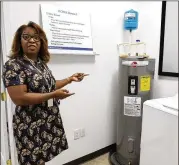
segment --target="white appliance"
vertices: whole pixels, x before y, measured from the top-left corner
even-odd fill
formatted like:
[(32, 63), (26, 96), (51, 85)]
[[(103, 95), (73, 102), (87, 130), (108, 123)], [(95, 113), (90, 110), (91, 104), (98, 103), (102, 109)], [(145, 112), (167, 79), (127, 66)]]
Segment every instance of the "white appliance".
[(143, 113), (142, 132), (141, 139), (141, 148), (140, 165), (178, 165), (178, 93), (176, 96), (168, 98), (164, 98), (152, 100), (147, 100), (149, 101), (144, 102)]

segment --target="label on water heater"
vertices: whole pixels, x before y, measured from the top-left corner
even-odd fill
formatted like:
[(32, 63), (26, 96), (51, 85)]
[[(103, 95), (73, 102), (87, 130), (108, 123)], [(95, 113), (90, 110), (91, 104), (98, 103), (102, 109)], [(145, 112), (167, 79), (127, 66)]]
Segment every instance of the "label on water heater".
[(137, 95), (138, 93), (138, 76), (129, 76), (128, 79), (128, 94), (131, 95)]
[(141, 115), (141, 97), (132, 97), (124, 96), (124, 115), (127, 116), (140, 117)]
[(145, 75), (147, 76), (141, 76), (140, 79), (140, 91), (146, 92), (144, 91), (150, 91), (150, 87), (151, 79), (149, 75)]

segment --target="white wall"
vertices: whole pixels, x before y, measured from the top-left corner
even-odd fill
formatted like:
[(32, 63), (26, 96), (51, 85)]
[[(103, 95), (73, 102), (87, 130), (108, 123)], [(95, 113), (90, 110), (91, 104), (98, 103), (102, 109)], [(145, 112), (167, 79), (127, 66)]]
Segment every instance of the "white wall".
[[(0, 164), (4, 165), (5, 163), (6, 165), (6, 160), (10, 159), (9, 158), (9, 152), (8, 139), (7, 141), (8, 137), (7, 128), (6, 111), (6, 108), (5, 101), (1, 101), (1, 120), (0, 118), (1, 122), (0, 120), (1, 124), (1, 138), (0, 136), (1, 143), (1, 147), (0, 154), (1, 152), (0, 159), (1, 157), (1, 162)], [(1, 83), (1, 93), (5, 92), (4, 91), (4, 86), (2, 84), (2, 80)], [(2, 73), (2, 69), (1, 67), (1, 71)], [(2, 58), (1, 59), (2, 61)]]
[[(80, 157), (112, 144), (115, 142), (115, 114), (117, 102), (117, 76), (118, 66), (117, 43), (122, 41), (122, 20), (124, 11), (129, 9), (129, 2), (81, 2), (77, 3), (73, 2), (65, 2), (76, 7), (78, 7), (82, 9), (91, 11), (92, 17), (92, 28), (94, 40), (94, 50), (101, 55), (97, 56), (64, 56), (52, 55), (50, 66), (56, 78), (60, 79), (70, 75), (76, 72), (83, 72), (91, 74), (88, 78), (79, 84), (77, 83), (70, 85), (69, 88), (72, 92), (76, 92), (76, 95), (66, 100), (62, 101), (60, 108), (70, 148), (48, 164), (62, 164)], [(6, 22), (7, 48), (9, 51), (14, 33), (18, 27), (20, 25), (30, 20), (37, 22), (39, 22), (39, 4), (44, 2), (4, 2), (5, 6)], [(73, 140), (73, 130), (81, 127), (86, 129), (86, 137), (76, 141)]]
[[(64, 3), (67, 4), (72, 5), (76, 8), (90, 11), (92, 16), (92, 29), (94, 41), (94, 49), (96, 53), (101, 54), (98, 56), (69, 56), (53, 55), (49, 66), (57, 79), (64, 78), (76, 72), (81, 72), (90, 73), (89, 77), (79, 84), (75, 83), (69, 86), (68, 89), (76, 93), (76, 95), (66, 100), (62, 101), (60, 108), (70, 148), (66, 151), (47, 164), (49, 165), (62, 164), (80, 157), (107, 146), (114, 143), (116, 135), (115, 116), (118, 105), (118, 86), (117, 82), (118, 64), (117, 43), (122, 43), (124, 38), (123, 31), (123, 23), (122, 21), (124, 12), (132, 8), (139, 11), (139, 31), (134, 34), (147, 43), (147, 49), (150, 56), (156, 58), (156, 71), (154, 89), (154, 98), (174, 95), (178, 90), (176, 79), (161, 79), (157, 76), (158, 68), (159, 47), (160, 33), (161, 9), (161, 2), (89, 2), (68, 2), (70, 1)], [(26, 23), (30, 20), (37, 22), (39, 22), (39, 4), (44, 2), (30, 2), (4, 2), (5, 26), (6, 42), (7, 50), (10, 50), (10, 47), (14, 33), (21, 24)], [(86, 137), (76, 141), (73, 140), (73, 130), (77, 128), (86, 128)], [(171, 86), (171, 90), (165, 90), (165, 88)], [(65, 4), (61, 2), (55, 2), (53, 3)]]
[(147, 44), (147, 53), (152, 57), (156, 59), (154, 86), (153, 87), (153, 98), (167, 97), (175, 95), (178, 91), (178, 78), (166, 77), (158, 76), (158, 67), (159, 59), (160, 41), (160, 37), (161, 17), (161, 6), (162, 2), (150, 2), (146, 1), (148, 2), (136, 2), (135, 5), (136, 5), (139, 12), (139, 29), (140, 29), (137, 33), (141, 40), (145, 41)]

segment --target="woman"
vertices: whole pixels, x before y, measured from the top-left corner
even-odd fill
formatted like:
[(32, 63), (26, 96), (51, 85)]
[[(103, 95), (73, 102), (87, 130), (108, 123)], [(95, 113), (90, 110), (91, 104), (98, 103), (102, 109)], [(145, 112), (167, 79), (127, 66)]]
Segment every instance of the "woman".
[(42, 165), (44, 164), (68, 148), (68, 145), (61, 117), (58, 106), (59, 104), (59, 99), (64, 99), (74, 94), (66, 90), (61, 88), (74, 81), (78, 82), (82, 80), (86, 75), (82, 73), (77, 73), (63, 80), (55, 80), (55, 79), (46, 64), (50, 59), (50, 55), (48, 51), (48, 45), (46, 35), (39, 25), (31, 22), (27, 25), (23, 25), (19, 27), (15, 35), (12, 46), (12, 52), (9, 60), (4, 65), (3, 79), (5, 87), (7, 87), (8, 92), (12, 100), (16, 105), (15, 114), (13, 117), (13, 125), (14, 133), (18, 156), (18, 158), (20, 165)]

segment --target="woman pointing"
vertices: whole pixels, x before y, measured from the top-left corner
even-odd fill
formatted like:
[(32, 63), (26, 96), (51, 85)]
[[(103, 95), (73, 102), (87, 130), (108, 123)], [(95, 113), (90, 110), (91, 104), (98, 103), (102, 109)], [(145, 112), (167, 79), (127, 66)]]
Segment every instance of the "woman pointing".
[(52, 159), (63, 151), (67, 149), (68, 145), (59, 109), (59, 100), (64, 99), (74, 94), (62, 88), (73, 81), (78, 82), (82, 81), (85, 75), (84, 73), (77, 73), (63, 80), (56, 80), (47, 65), (50, 59), (50, 55), (48, 51), (48, 44), (46, 36), (41, 27), (35, 23), (31, 22), (29, 24), (20, 26), (17, 30), (13, 41), (10, 59), (4, 64), (3, 80), (12, 101), (16, 104), (15, 113), (13, 117), (13, 123), (14, 135), (17, 149), (19, 164), (22, 165), (42, 165)]

